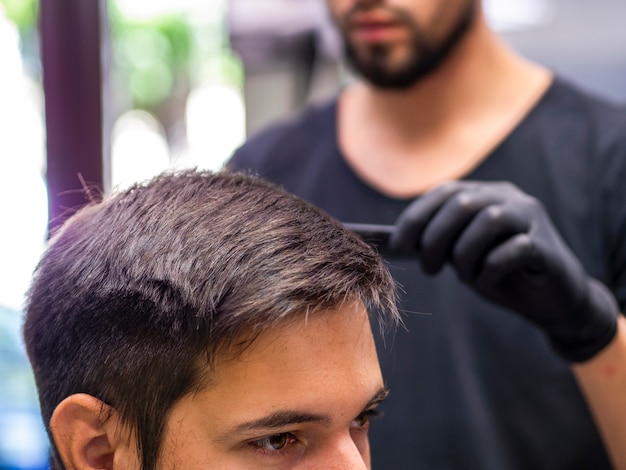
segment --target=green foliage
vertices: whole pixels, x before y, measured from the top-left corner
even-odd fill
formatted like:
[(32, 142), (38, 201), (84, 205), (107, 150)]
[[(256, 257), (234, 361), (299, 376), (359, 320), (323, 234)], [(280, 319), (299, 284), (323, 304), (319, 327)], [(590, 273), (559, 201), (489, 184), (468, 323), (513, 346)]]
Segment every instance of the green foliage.
[(196, 82), (215, 79), (242, 88), (244, 78), (241, 63), (230, 51), (222, 17), (223, 13), (220, 9), (215, 9), (215, 17), (203, 18), (190, 18), (186, 11), (164, 14), (141, 20), (124, 16), (115, 0), (108, 0), (107, 4), (112, 46), (113, 62), (112, 72), (117, 93), (124, 94), (130, 106), (153, 112), (174, 97), (183, 95)]
[(118, 77), (118, 82), (126, 85), (133, 106), (148, 109), (158, 106), (170, 96), (180, 78), (187, 76), (191, 55), (191, 33), (186, 20), (182, 14), (165, 15), (157, 18), (141, 21), (125, 19), (112, 1), (109, 5), (109, 13), (114, 69)]
[(225, 48), (213, 57), (208, 58), (201, 68), (201, 75), (206, 79), (223, 83), (228, 84), (237, 88), (242, 89), (244, 85), (244, 70), (240, 59), (230, 51)]
[(17, 25), (21, 32), (24, 33), (35, 29), (37, 21), (39, 2), (36, 0), (0, 0), (0, 4), (3, 8), (8, 19), (12, 22)]

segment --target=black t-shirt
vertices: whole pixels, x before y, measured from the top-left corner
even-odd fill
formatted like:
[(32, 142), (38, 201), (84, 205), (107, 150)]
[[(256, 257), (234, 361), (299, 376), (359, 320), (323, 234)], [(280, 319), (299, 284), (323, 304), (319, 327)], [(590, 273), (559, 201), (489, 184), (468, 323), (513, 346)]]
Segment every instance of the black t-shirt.
[[(371, 439), (373, 466), (378, 469), (471, 469), (596, 470), (610, 467), (602, 443), (568, 365), (552, 352), (543, 332), (516, 315), (488, 303), (459, 282), (449, 267), (433, 278), (422, 273), (416, 260), (390, 260), (394, 277), (398, 280), (407, 331), (400, 329), (384, 342), (378, 338), (381, 367), (392, 394), (382, 406), (384, 418), (372, 422)], [(541, 100), (511, 134), (465, 179), (489, 181), (509, 181), (542, 201), (558, 229), (588, 271), (611, 288), (624, 311), (626, 303), (626, 112), (585, 94), (557, 79)], [(278, 125), (252, 138), (234, 154), (229, 167), (251, 170), (320, 207), (343, 222), (392, 224), (411, 200), (389, 198), (366, 184), (351, 170), (338, 148), (336, 130), (336, 101), (305, 111), (299, 118)]]

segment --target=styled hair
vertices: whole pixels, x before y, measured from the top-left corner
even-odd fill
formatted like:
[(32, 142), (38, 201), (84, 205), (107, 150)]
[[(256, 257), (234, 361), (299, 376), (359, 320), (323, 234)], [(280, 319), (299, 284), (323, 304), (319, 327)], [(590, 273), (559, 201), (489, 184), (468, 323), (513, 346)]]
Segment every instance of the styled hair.
[(266, 182), (246, 174), (225, 172), (214, 173), (191, 170), (164, 174), (84, 208), (67, 221), (51, 241), (36, 270), (28, 297), (23, 335), (38, 387), (42, 414), (52, 442), (54, 460), (58, 459), (49, 426), (53, 411), (64, 398), (77, 393), (88, 393), (114, 408), (135, 435), (143, 469), (155, 468), (169, 411), (179, 399), (207, 385), (207, 373), (218, 354), (235, 353), (246, 346), (239, 343), (242, 335), (254, 336), (286, 318), (341, 306), (344, 302), (360, 301), (383, 325), (398, 322), (394, 285), (388, 270), (374, 250), (332, 218), (311, 205)]

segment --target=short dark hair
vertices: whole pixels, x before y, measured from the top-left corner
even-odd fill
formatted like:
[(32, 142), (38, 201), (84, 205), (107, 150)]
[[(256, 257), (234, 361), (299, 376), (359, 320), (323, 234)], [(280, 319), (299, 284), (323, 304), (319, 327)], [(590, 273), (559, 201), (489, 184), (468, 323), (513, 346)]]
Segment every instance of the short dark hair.
[(289, 316), (339, 307), (344, 301), (362, 301), (370, 313), (397, 322), (394, 284), (386, 267), (374, 250), (322, 211), (276, 187), (250, 175), (227, 172), (211, 173), (192, 170), (162, 175), (85, 208), (68, 220), (53, 238), (36, 271), (28, 297), (24, 330), (25, 342), (37, 384), (43, 418), (51, 438), (49, 422), (56, 406), (71, 394), (88, 393), (114, 408), (135, 433), (143, 469), (155, 468), (168, 411), (182, 397), (207, 385), (200, 368), (213, 365), (216, 354), (240, 350), (243, 346), (233, 342), (243, 334), (254, 335)]

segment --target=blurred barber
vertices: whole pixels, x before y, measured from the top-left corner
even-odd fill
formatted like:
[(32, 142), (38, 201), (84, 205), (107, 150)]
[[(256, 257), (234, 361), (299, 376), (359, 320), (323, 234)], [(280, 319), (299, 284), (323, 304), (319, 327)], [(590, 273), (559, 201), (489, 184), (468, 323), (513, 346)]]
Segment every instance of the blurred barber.
[[(371, 428), (374, 468), (405, 469), (605, 469), (625, 463), (620, 455), (626, 427), (616, 413), (606, 413), (605, 405), (624, 409), (626, 385), (617, 378), (624, 367), (624, 312), (626, 294), (626, 112), (585, 93), (543, 67), (516, 55), (487, 25), (480, 0), (326, 0), (344, 42), (346, 59), (361, 79), (341, 92), (334, 100), (254, 136), (233, 156), (230, 167), (252, 170), (321, 207), (344, 222), (396, 225), (392, 247), (405, 255), (390, 258), (394, 275), (403, 287), (407, 332), (398, 332), (389, 351), (380, 350), (381, 364), (394, 398), (384, 407), (385, 418)], [(589, 376), (603, 392), (589, 399)]]

